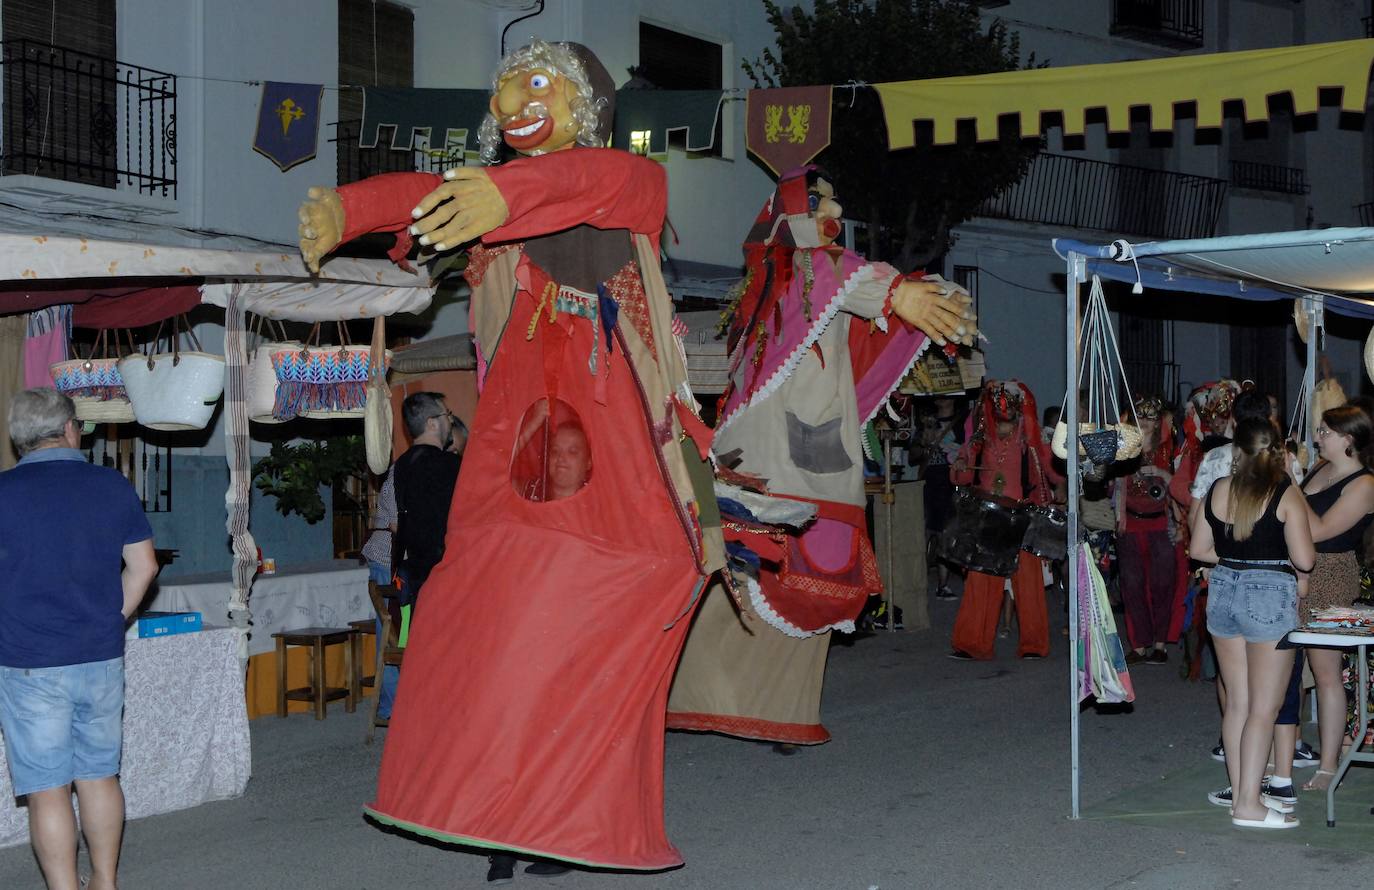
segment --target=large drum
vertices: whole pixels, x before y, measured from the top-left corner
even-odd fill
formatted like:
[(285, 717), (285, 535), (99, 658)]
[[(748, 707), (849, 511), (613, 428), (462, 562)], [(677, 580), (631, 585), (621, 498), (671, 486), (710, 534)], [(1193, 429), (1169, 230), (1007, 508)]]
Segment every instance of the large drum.
[(1038, 557), (1050, 560), (1059, 560), (1065, 558), (1067, 547), (1067, 517), (1064, 511), (1048, 506), (1033, 505), (1024, 508), (1029, 520), (1021, 548)]
[(1030, 518), (1017, 501), (970, 488), (960, 487), (955, 490), (953, 518), (941, 537), (941, 557), (971, 570), (991, 575), (1009, 577), (1015, 572)]

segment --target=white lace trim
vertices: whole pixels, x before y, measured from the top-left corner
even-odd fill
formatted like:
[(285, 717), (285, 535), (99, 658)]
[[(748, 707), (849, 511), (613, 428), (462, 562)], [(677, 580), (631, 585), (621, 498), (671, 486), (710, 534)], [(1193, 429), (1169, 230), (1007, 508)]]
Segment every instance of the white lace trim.
[(931, 345), (932, 340), (928, 335), (924, 335), (925, 339), (917, 349), (910, 360), (896, 377), (884, 396), (877, 402), (873, 410), (867, 417), (861, 418), (860, 425), (862, 427), (872, 420), (887, 404), (891, 396), (897, 389), (910, 371)]
[(760, 586), (754, 578), (744, 575), (745, 588), (748, 592), (751, 604), (757, 614), (773, 627), (789, 637), (804, 639), (833, 630), (849, 633), (853, 633), (856, 629), (853, 620), (840, 621), (813, 631), (806, 631), (788, 622), (774, 610), (764, 597)]
[[(821, 316), (817, 318), (803, 339), (787, 358), (753, 394), (747, 401), (743, 402), (718, 424), (716, 431), (717, 437), (748, 408), (755, 406), (777, 391), (795, 370), (811, 347), (820, 337), (834, 318), (844, 306), (848, 296), (867, 278), (877, 278), (871, 273), (878, 267), (874, 263), (865, 263), (849, 275), (841, 286), (839, 291)], [(745, 348), (744, 342), (738, 348)]]

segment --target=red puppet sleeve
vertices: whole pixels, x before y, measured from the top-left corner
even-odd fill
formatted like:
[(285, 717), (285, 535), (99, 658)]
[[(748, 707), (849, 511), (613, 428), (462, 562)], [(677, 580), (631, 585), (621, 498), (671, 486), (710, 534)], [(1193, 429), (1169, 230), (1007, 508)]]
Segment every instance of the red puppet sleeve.
[(345, 230), (340, 242), (346, 242), (371, 232), (396, 232), (407, 228), (414, 220), (410, 214), (420, 200), (444, 182), (441, 176), (425, 173), (389, 173), (375, 176), (337, 188), (345, 214)]
[(507, 223), (483, 237), (484, 242), (518, 241), (585, 224), (604, 229), (624, 229), (649, 236), (656, 247), (665, 219), (667, 198), (666, 176), (661, 165), (644, 157), (613, 149), (582, 148), (559, 151), (537, 157), (521, 158), (487, 169), (510, 209)]

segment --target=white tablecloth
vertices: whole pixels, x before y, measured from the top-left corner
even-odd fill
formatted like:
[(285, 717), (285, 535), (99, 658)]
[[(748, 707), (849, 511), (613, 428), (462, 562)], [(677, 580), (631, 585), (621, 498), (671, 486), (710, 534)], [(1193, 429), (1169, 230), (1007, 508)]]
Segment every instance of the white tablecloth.
[[(251, 770), (251, 751), (241, 669), (237, 654), (236, 632), (227, 628), (214, 628), (195, 633), (129, 641), (126, 645), (124, 735), (120, 780), (126, 798), (126, 816), (130, 819), (169, 812), (243, 795)], [(11, 846), (28, 841), (28, 809), (16, 806), (4, 751), (0, 745), (0, 846)]]
[[(274, 650), (273, 632), (306, 627), (346, 627), (350, 621), (371, 618), (375, 615), (368, 594), (368, 568), (354, 561), (333, 560), (282, 568), (272, 575), (259, 575), (253, 585), (249, 600), (253, 618), (248, 654), (257, 655)], [(159, 578), (153, 596), (143, 604), (147, 610), (200, 612), (205, 623), (226, 624), (230, 582), (228, 572), (199, 575)]]

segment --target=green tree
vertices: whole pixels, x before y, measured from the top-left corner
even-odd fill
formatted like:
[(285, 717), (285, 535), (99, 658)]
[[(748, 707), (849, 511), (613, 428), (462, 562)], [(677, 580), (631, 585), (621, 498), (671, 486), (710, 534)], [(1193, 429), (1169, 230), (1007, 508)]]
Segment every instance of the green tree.
[[(835, 90), (831, 144), (816, 160), (830, 172), (847, 217), (869, 223), (869, 256), (886, 259), (902, 269), (920, 268), (946, 252), (951, 228), (972, 217), (981, 203), (1021, 179), (1041, 143), (1004, 130), (996, 142), (888, 151), (880, 98), (870, 89)], [(969, 0), (815, 0), (813, 13), (794, 7), (785, 12), (774, 1), (763, 0), (768, 19), (777, 36), (776, 50), (766, 49), (758, 60), (743, 62), (744, 71), (758, 87), (890, 82), (1006, 71), (1021, 68), (1018, 36), (997, 19), (984, 29), (977, 5)], [(1036, 66), (1032, 55), (1026, 67)]]

